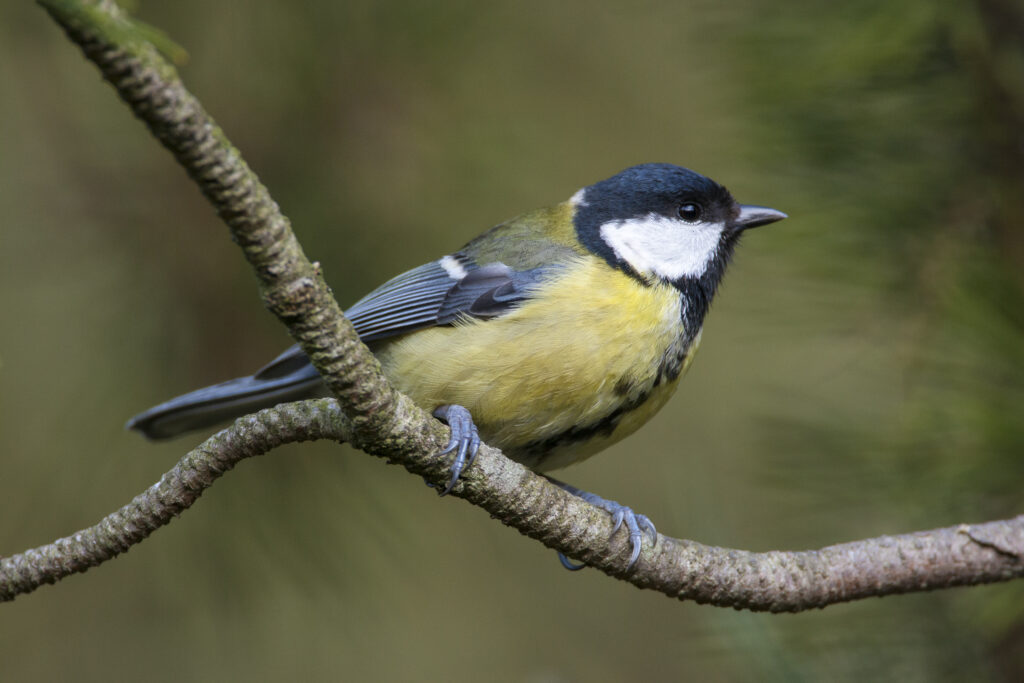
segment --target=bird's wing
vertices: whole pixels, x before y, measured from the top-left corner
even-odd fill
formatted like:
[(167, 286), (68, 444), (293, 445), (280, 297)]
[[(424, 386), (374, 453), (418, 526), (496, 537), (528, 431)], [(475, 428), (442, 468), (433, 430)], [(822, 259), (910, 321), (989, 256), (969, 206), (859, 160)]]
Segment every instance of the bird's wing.
[[(408, 271), (383, 284), (347, 310), (346, 314), (363, 342), (375, 341), (429, 327), (452, 324), (461, 317), (488, 319), (503, 315), (528, 298), (531, 291), (558, 267), (548, 266), (518, 271), (498, 262), (478, 266), (466, 255), (457, 253)], [(255, 379), (273, 379), (305, 369), (309, 361), (298, 346), (293, 346), (257, 372)]]
[(461, 316), (484, 319), (497, 317), (507, 312), (529, 297), (531, 291), (550, 272), (551, 266), (518, 272), (499, 262), (478, 266), (464, 254), (455, 254), (411, 270), (387, 282), (353, 305), (346, 313), (364, 342), (377, 340), (428, 327), (451, 324)]

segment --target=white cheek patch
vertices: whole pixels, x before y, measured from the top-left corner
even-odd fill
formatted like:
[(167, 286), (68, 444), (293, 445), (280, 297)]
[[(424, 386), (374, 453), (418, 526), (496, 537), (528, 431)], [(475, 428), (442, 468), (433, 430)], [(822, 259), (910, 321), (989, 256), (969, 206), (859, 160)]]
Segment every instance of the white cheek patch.
[(643, 217), (606, 223), (600, 227), (600, 236), (614, 251), (616, 255), (639, 273), (658, 276), (673, 281), (685, 276), (696, 277), (703, 275), (719, 247), (723, 226), (717, 223), (689, 223), (653, 213)]

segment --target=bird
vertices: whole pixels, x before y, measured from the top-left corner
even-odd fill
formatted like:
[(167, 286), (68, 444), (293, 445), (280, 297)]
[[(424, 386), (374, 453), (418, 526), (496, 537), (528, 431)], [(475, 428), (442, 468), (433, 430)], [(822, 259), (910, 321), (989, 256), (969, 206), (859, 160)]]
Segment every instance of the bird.
[[(493, 227), (454, 252), (392, 278), (350, 307), (345, 314), (392, 384), (450, 427), (450, 440), (442, 454), (455, 453), (445, 494), (450, 491), (484, 442), (611, 515), (615, 534), (624, 525), (630, 536), (629, 570), (637, 562), (646, 534), (656, 543), (654, 523), (629, 507), (554, 479), (547, 473), (585, 459), (635, 432), (666, 404), (699, 348), (704, 320), (733, 251), (744, 232), (788, 217), (772, 207), (739, 204), (724, 186), (692, 170), (668, 163), (647, 163), (631, 167), (580, 190), (561, 203), (527, 213)], [(254, 374), (189, 392), (136, 415), (126, 425), (151, 439), (165, 439), (291, 400), (328, 395), (317, 371), (299, 347), (294, 345)], [(582, 568), (559, 555), (567, 569)]]

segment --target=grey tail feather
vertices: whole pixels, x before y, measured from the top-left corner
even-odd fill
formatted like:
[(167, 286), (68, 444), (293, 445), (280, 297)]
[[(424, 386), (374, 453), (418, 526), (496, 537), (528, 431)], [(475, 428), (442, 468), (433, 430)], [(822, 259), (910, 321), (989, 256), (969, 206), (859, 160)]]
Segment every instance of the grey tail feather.
[(283, 402), (312, 397), (322, 392), (323, 386), (318, 373), (307, 361), (305, 365), (283, 376), (268, 378), (262, 378), (258, 372), (256, 376), (242, 377), (190, 392), (153, 407), (127, 421), (126, 427), (140, 432), (150, 439), (157, 440), (170, 438), (187, 432), (204, 428)]

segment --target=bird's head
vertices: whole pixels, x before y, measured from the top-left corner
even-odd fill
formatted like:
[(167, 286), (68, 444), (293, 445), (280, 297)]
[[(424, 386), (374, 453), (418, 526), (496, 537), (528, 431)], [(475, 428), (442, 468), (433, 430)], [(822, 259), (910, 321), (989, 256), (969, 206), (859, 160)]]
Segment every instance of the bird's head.
[(743, 205), (736, 202), (726, 188), (711, 179), (685, 168), (669, 164), (644, 164), (635, 166), (577, 192), (570, 201), (575, 206), (574, 223), (578, 238), (591, 251), (615, 267), (646, 282), (665, 281), (683, 290), (698, 284), (709, 295), (713, 293), (742, 231), (787, 218), (784, 213), (767, 207)]

